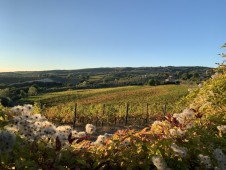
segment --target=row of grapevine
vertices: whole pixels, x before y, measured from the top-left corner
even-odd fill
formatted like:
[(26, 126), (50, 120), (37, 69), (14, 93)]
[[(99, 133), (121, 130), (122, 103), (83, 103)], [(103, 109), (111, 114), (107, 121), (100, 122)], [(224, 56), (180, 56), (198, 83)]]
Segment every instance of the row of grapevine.
[(150, 123), (154, 120), (159, 116), (164, 116), (167, 112), (171, 112), (174, 108), (172, 103), (167, 103), (163, 101), (158, 103), (148, 103), (144, 102), (134, 103), (118, 103), (110, 104), (106, 103), (96, 104), (90, 104), (84, 105), (77, 103), (68, 103), (62, 107), (61, 105), (52, 107), (44, 108), (43, 113), (47, 118), (55, 122), (64, 123), (72, 123), (76, 118), (76, 124), (81, 124), (92, 123), (98, 126), (111, 125), (109, 126), (116, 125), (129, 125), (133, 124), (140, 125), (146, 125)]

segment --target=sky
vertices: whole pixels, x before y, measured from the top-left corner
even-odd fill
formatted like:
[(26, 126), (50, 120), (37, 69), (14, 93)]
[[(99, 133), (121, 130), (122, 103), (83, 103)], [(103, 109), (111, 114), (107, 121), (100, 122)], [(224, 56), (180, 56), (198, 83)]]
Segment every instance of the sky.
[(0, 72), (9, 71), (24, 71), (66, 69), (74, 69), (104, 67), (127, 67), (184, 66), (201, 66), (216, 67), (216, 63), (222, 60), (217, 54), (226, 51), (220, 48), (226, 41), (226, 0), (19, 0), (0, 0)]

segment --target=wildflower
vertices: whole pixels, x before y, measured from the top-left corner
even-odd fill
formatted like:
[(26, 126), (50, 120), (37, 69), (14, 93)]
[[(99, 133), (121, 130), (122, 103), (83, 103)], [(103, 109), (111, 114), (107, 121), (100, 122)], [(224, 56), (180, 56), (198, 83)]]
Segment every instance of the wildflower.
[(35, 115), (31, 115), (30, 118), (31, 120), (36, 121), (44, 120), (44, 117), (41, 116), (41, 114), (33, 114)]
[(55, 126), (47, 126), (49, 127), (44, 127), (42, 130), (44, 134), (51, 137), (53, 135), (57, 132), (57, 130)]
[(162, 158), (158, 156), (153, 156), (152, 159), (153, 164), (155, 165), (158, 170), (166, 170), (170, 168), (167, 168), (167, 165), (163, 158)]
[(86, 132), (82, 131), (80, 132), (78, 132), (77, 135), (79, 138), (84, 137), (86, 136)]
[(181, 137), (185, 135), (186, 131), (183, 131), (179, 128), (175, 129), (170, 129), (169, 131), (171, 135), (171, 136), (176, 137)]
[(224, 153), (223, 153), (221, 149), (215, 149), (213, 153), (216, 160), (221, 161), (219, 162), (226, 161), (226, 157)]
[(199, 88), (202, 88), (203, 86), (202, 82), (201, 84), (200, 82), (198, 85)]
[(33, 109), (33, 105), (29, 104), (26, 104), (22, 107), (26, 110), (32, 110)]
[(162, 122), (160, 121), (154, 121), (152, 125), (153, 126), (161, 126), (162, 124)]
[(209, 156), (205, 156), (201, 154), (199, 154), (198, 157), (200, 161), (205, 167), (207, 169), (211, 168), (211, 161)]
[(17, 126), (13, 124), (9, 124), (9, 125), (4, 126), (4, 129), (10, 132), (14, 133), (18, 132), (18, 130)]
[(177, 136), (177, 132), (176, 129), (170, 129), (169, 131), (172, 136)]
[(44, 127), (44, 122), (40, 121), (35, 121), (37, 122), (33, 122), (35, 123), (33, 124), (36, 130), (37, 129), (41, 129), (39, 128)]
[(94, 125), (90, 124), (86, 124), (85, 130), (86, 128), (86, 133), (91, 134), (92, 134), (96, 131), (96, 127)]
[(219, 149), (215, 149), (213, 153), (214, 156), (218, 163), (218, 165), (219, 167), (217, 168), (222, 169), (226, 169), (226, 156), (222, 151), (222, 150), (218, 148)]
[(184, 109), (182, 113), (179, 114), (177, 113), (172, 116), (182, 125), (184, 125), (184, 127), (188, 129), (192, 127), (193, 125), (194, 124), (190, 121), (194, 118), (195, 118), (195, 111), (192, 109), (187, 109), (189, 108), (185, 109)]
[(11, 108), (11, 111), (16, 114), (18, 114), (22, 112), (23, 108), (23, 106), (17, 105), (19, 106), (15, 106)]
[(188, 119), (190, 119), (194, 117), (195, 115), (195, 113), (193, 109), (184, 109), (182, 113), (181, 112), (182, 116), (183, 116), (187, 118)]
[(219, 73), (217, 71), (215, 74), (210, 77), (213, 79), (214, 79), (218, 77), (219, 75)]
[(57, 133), (57, 136), (62, 146), (65, 146), (69, 144), (68, 140), (68, 136), (66, 134), (62, 133)]
[(50, 127), (54, 126), (51, 122), (47, 121), (43, 121), (42, 124), (43, 127)]
[(65, 125), (63, 126), (59, 126), (55, 129), (59, 132), (64, 133), (68, 135), (71, 133), (72, 129), (69, 125)]
[(169, 128), (170, 128), (170, 123), (167, 121), (161, 121), (163, 122), (159, 121), (155, 121), (152, 125), (151, 128), (151, 132), (155, 134), (160, 134), (164, 133), (164, 131)]
[(181, 114), (175, 113), (174, 115), (173, 113), (173, 117), (181, 124), (184, 124), (185, 122), (184, 116)]
[(22, 112), (21, 111), (22, 115), (31, 115), (33, 111), (33, 106), (29, 104), (25, 104), (23, 107)]
[(27, 105), (21, 106), (22, 105), (15, 106), (11, 108), (11, 112), (17, 115), (31, 115), (33, 111), (33, 106), (29, 104), (25, 104)]
[(183, 147), (180, 147), (175, 144), (172, 144), (171, 147), (175, 153), (176, 156), (186, 157), (187, 153), (187, 148)]
[(189, 88), (188, 91), (190, 93), (194, 92), (193, 91), (193, 89)]
[(100, 135), (98, 136), (96, 141), (92, 143), (92, 145), (101, 146), (103, 145), (106, 139), (107, 138), (103, 135)]
[(125, 139), (121, 144), (124, 146), (129, 146), (130, 144), (130, 140), (129, 139)]
[(186, 124), (185, 128), (188, 129), (192, 128), (193, 126), (193, 122), (190, 122)]
[(78, 132), (76, 130), (72, 130), (71, 133), (71, 138), (75, 138), (78, 137)]
[(0, 154), (4, 152), (7, 152), (11, 151), (11, 150), (15, 144), (16, 140), (16, 138), (15, 134), (12, 133), (7, 131), (0, 131)]
[(185, 135), (186, 131), (184, 131), (179, 128), (177, 130), (177, 135), (181, 137)]
[(13, 118), (13, 123), (17, 125), (21, 120), (21, 117), (17, 116)]
[(226, 133), (226, 125), (219, 125), (221, 126), (217, 126), (217, 128), (220, 132), (225, 133)]

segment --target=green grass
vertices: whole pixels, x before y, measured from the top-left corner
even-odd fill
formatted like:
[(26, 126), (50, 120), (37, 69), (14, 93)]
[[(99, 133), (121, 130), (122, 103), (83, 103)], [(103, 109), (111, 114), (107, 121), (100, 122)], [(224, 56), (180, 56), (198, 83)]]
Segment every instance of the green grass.
[(52, 106), (65, 103), (72, 102), (77, 102), (81, 104), (89, 104), (108, 103), (131, 102), (153, 102), (153, 100), (157, 100), (156, 101), (165, 99), (166, 100), (174, 100), (183, 96), (187, 94), (187, 90), (188, 86), (184, 85), (165, 85), (161, 86), (130, 86), (110, 88), (95, 89), (75, 90), (71, 90), (60, 92), (41, 94), (36, 96), (32, 96), (21, 100), (22, 103), (29, 102), (27, 103), (40, 102), (48, 106)]
[(100, 80), (105, 76), (103, 75), (92, 75), (94, 76), (90, 76), (89, 81), (96, 81)]

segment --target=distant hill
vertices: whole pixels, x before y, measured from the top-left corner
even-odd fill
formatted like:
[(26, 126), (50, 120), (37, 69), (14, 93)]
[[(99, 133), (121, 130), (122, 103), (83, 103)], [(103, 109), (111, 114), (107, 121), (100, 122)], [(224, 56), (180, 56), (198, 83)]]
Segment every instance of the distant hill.
[(70, 85), (78, 85), (83, 83), (83, 85), (88, 84), (105, 84), (112, 83), (114, 84), (117, 80), (117, 83), (122, 84), (126, 84), (130, 85), (133, 81), (135, 83), (142, 80), (141, 84), (144, 83), (144, 79), (147, 80), (152, 78), (157, 79), (161, 81), (165, 79), (169, 76), (173, 76), (177, 79), (183, 78), (182, 75), (183, 75), (185, 80), (187, 76), (183, 74), (192, 74), (187, 77), (189, 79), (194, 73), (200, 79), (204, 79), (209, 76), (210, 71), (211, 72), (212, 68), (207, 67), (193, 66), (182, 66), (180, 67), (168, 66), (166, 67), (126, 67), (104, 68), (91, 68), (75, 70), (59, 70), (37, 71), (29, 71), (7, 72), (0, 72), (0, 84), (8, 85), (16, 83), (25, 83), (30, 81), (34, 81), (41, 80), (48, 78), (50, 81), (57, 82)]
[(148, 85), (152, 86), (170, 84), (196, 84), (202, 81), (207, 79), (211, 76), (213, 72), (213, 68), (195, 66), (193, 67), (184, 66), (180, 67), (168, 66), (166, 67), (126, 67), (104, 68), (95, 68), (75, 70), (60, 70), (38, 71), (28, 71), (8, 72), (4, 72), (0, 73), (0, 99), (2, 103), (7, 106), (12, 105), (21, 98), (25, 98), (31, 94), (28, 90), (35, 89), (35, 94), (43, 94), (51, 92), (56, 92), (65, 91), (71, 89), (91, 89), (111, 87)]

